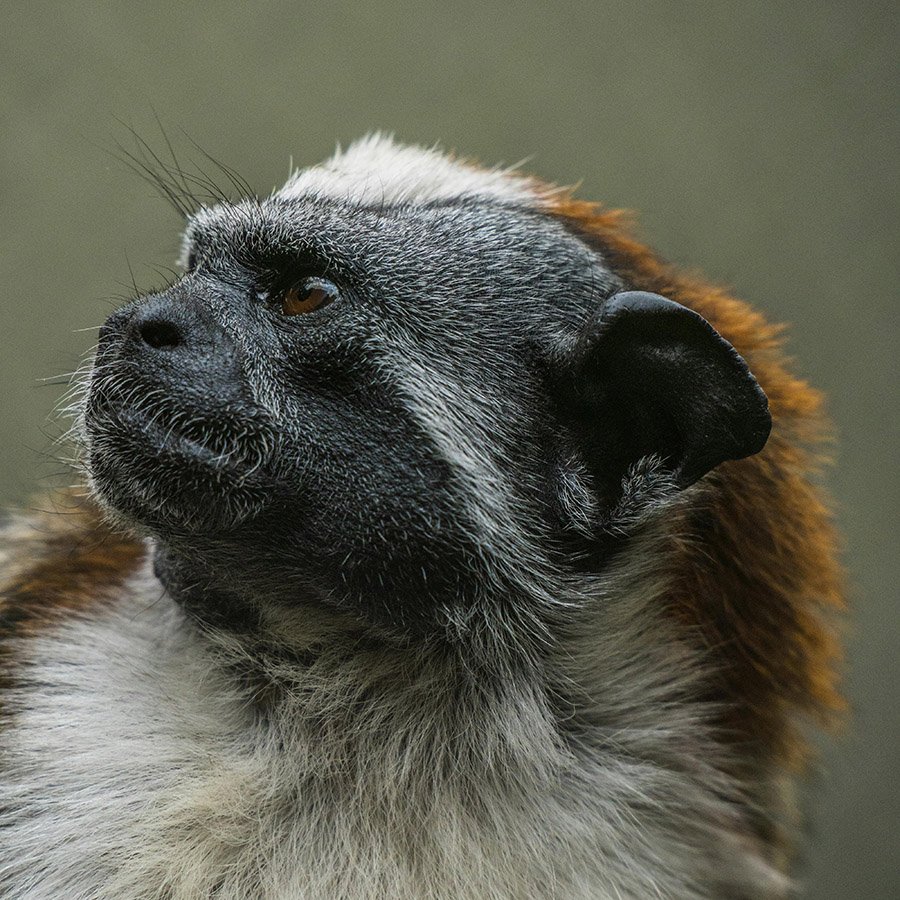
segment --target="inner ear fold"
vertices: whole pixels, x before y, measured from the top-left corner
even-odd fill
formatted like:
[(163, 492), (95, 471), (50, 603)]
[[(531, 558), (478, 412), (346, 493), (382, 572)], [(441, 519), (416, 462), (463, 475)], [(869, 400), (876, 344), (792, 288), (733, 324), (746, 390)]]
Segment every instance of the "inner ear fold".
[(573, 374), (582, 431), (589, 446), (585, 449), (596, 476), (608, 491), (616, 492), (629, 468), (646, 456), (658, 457), (679, 488), (688, 487), (724, 460), (744, 458), (763, 449), (772, 426), (766, 397), (743, 358), (702, 316), (683, 306), (651, 292), (619, 292), (608, 299), (584, 329), (577, 348)]

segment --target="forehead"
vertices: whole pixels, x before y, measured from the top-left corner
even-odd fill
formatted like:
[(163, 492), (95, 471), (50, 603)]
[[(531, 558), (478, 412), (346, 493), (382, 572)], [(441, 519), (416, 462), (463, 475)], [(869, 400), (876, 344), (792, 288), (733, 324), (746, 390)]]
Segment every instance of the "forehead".
[(185, 250), (192, 250), (209, 263), (227, 266), (232, 262), (252, 268), (289, 268), (297, 262), (364, 281), (376, 277), (383, 287), (425, 282), (437, 292), (462, 279), (488, 293), (579, 282), (586, 279), (600, 285), (609, 275), (601, 257), (552, 217), (537, 211), (466, 200), (409, 206), (367, 207), (319, 197), (289, 199), (278, 197), (204, 209), (194, 218), (186, 235)]
[(427, 149), (401, 146), (379, 136), (364, 139), (320, 165), (299, 172), (269, 198), (221, 205), (201, 210), (189, 223), (184, 246), (241, 260), (256, 255), (299, 254), (356, 275), (389, 275), (394, 282), (429, 279), (433, 288), (452, 276), (476, 279), (482, 287), (509, 289), (546, 278), (547, 284), (588, 280), (600, 286), (609, 278), (600, 258), (564, 227), (552, 210), (553, 189), (507, 170), (480, 168)]

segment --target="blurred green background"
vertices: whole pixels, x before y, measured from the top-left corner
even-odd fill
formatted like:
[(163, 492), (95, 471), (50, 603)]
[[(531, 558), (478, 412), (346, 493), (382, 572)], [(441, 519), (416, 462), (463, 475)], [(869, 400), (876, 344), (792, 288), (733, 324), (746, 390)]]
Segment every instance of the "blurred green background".
[(404, 140), (442, 144), (489, 163), (529, 160), (527, 168), (559, 183), (581, 182), (580, 196), (640, 210), (643, 233), (667, 256), (703, 270), (786, 323), (799, 370), (827, 392), (840, 439), (837, 466), (828, 476), (846, 540), (853, 589), (847, 689), (855, 711), (847, 735), (827, 746), (809, 800), (814, 826), (800, 874), (811, 898), (900, 897), (898, 870), (898, 690), (897, 443), (897, 37), (897, 4), (807, 2), (524, 2), (505, 6), (468, 2), (438, 5), (379, 0), (367, 3), (225, 2), (205, 5), (71, 1), (4, 5), (0, 20), (0, 201), (3, 207), (0, 246), (0, 501), (20, 502), (59, 468), (50, 458), (48, 415), (63, 389), (38, 380), (71, 370), (95, 338), (91, 330), (131, 288), (130, 268), (141, 287), (160, 282), (157, 269), (173, 263), (178, 245), (179, 217), (109, 153), (132, 126), (157, 148), (164, 146), (154, 118), (157, 113), (187, 158), (202, 159), (191, 140), (239, 171), (262, 193), (285, 180), (290, 162), (309, 164), (371, 128), (393, 131)]

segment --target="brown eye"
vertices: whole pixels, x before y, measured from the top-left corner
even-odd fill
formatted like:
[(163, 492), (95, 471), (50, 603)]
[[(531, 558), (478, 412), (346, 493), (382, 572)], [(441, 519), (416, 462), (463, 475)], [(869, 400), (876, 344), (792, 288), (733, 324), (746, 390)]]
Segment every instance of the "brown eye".
[(312, 312), (325, 306), (337, 299), (338, 293), (337, 288), (330, 282), (318, 279), (307, 279), (285, 292), (281, 298), (281, 313), (287, 316), (294, 316)]

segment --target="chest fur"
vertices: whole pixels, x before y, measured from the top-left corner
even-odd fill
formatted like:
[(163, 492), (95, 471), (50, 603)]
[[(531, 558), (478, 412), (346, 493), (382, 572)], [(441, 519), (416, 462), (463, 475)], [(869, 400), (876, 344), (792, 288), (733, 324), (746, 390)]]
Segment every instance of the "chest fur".
[(260, 717), (244, 687), (225, 677), (210, 648), (166, 598), (150, 604), (139, 596), (90, 620), (72, 620), (28, 642), (26, 667), (12, 696), (12, 723), (0, 739), (5, 778), (0, 790), (5, 849), (0, 892), (11, 898), (188, 898), (563, 897), (726, 896), (734, 884), (754, 884), (768, 897), (774, 878), (735, 835), (733, 810), (722, 799), (714, 778), (704, 785), (696, 766), (663, 763), (631, 751), (624, 731), (606, 741), (596, 732), (579, 742), (564, 742), (537, 694), (511, 693), (479, 706), (478, 691), (455, 697), (442, 712), (439, 681), (407, 687), (405, 697), (367, 697), (370, 722), (356, 722), (347, 711), (361, 705), (350, 684), (332, 686), (327, 702), (289, 693), (273, 717)]

